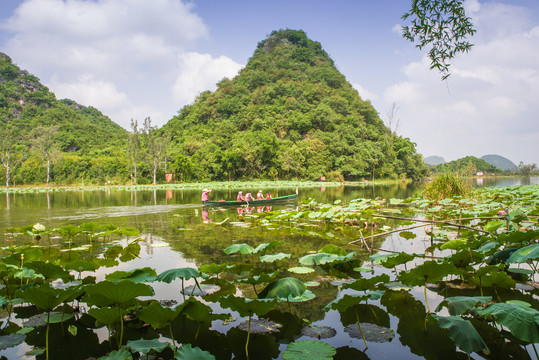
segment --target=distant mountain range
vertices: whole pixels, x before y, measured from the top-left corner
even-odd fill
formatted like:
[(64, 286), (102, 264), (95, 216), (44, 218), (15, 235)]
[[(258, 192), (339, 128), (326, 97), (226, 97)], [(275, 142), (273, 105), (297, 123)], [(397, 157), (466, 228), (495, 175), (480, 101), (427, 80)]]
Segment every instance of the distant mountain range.
[(423, 159), (426, 164), (434, 166), (442, 164), (446, 162), (444, 158), (439, 156), (429, 156)]
[(482, 159), (488, 163), (502, 170), (513, 170), (517, 168), (518, 166), (508, 159), (504, 157), (503, 156), (490, 154), (491, 155), (486, 155), (481, 157), (481, 160)]
[[(432, 166), (445, 169), (454, 167), (458, 168), (472, 161), (479, 171), (488, 171), (492, 172), (493, 168), (481, 164), (481, 160), (487, 164), (493, 167), (502, 171), (508, 171), (515, 170), (519, 167), (508, 159), (499, 155), (491, 154), (480, 157), (482, 158), (477, 158), (470, 156), (453, 161), (449, 162), (446, 162), (443, 157), (437, 156), (429, 156), (424, 158), (424, 162), (429, 165)], [(447, 164), (442, 167), (439, 166), (443, 164)]]

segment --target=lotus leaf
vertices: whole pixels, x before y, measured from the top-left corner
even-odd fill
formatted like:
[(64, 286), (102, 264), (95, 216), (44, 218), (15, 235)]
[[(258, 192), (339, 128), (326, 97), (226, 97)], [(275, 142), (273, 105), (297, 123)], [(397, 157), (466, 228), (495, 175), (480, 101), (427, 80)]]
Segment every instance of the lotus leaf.
[(305, 267), (291, 267), (293, 268), (289, 268), (288, 271), (291, 272), (298, 274), (305, 274), (314, 272), (315, 270), (311, 268)]
[(463, 296), (456, 296), (454, 297), (449, 297), (445, 298), (443, 302), (438, 306), (437, 311), (439, 311), (443, 306), (447, 306), (449, 311), (450, 315), (454, 316), (459, 315), (471, 309), (475, 308), (479, 304), (484, 304), (488, 303), (493, 300), (491, 296), (477, 296), (473, 297)]
[(212, 308), (195, 299), (191, 298), (186, 301), (177, 307), (176, 312), (180, 307), (181, 311), (181, 315), (186, 317), (194, 321), (201, 322), (209, 322), (220, 319), (222, 320), (228, 318), (228, 314), (213, 314)]
[(483, 267), (477, 270), (476, 277), (472, 277), (471, 281), (478, 286), (483, 287), (490, 287), (511, 288), (515, 286), (515, 282), (506, 272), (499, 270), (501, 269), (497, 266), (492, 265)]
[(535, 240), (539, 238), (539, 230), (530, 230), (526, 231), (515, 231), (507, 232), (503, 233), (498, 236), (498, 241), (502, 243), (527, 243), (531, 241)]
[(229, 255), (233, 253), (248, 254), (249, 254), (253, 253), (255, 249), (251, 246), (243, 243), (244, 244), (234, 244), (224, 249), (224, 252)]
[(176, 307), (174, 310), (167, 307), (162, 306), (156, 301), (152, 301), (149, 305), (142, 308), (137, 314), (140, 319), (156, 328), (162, 328), (168, 326), (181, 312), (183, 308), (180, 306)]
[(522, 263), (527, 262), (531, 260), (537, 260), (539, 257), (539, 243), (534, 243), (536, 244), (529, 245), (519, 249), (513, 252), (509, 258), (507, 259), (507, 263)]
[(467, 241), (464, 239), (459, 239), (461, 238), (457, 239), (456, 239), (448, 241), (443, 244), (442, 243), (441, 249), (444, 250), (448, 249), (453, 250), (458, 250), (463, 248), (467, 246)]
[(333, 359), (333, 356), (337, 353), (334, 347), (326, 343), (312, 340), (307, 340), (305, 341), (301, 341), (290, 343), (287, 348), (282, 354), (284, 360), (328, 360)]
[(330, 338), (335, 336), (337, 332), (334, 328), (328, 326), (312, 325), (308, 325), (302, 329), (302, 334), (313, 338), (322, 339)]
[(177, 278), (181, 278), (185, 280), (188, 280), (192, 278), (197, 278), (202, 274), (197, 269), (191, 268), (177, 268), (175, 269), (170, 269), (163, 272), (158, 275), (154, 280), (170, 283)]
[(361, 323), (361, 332), (357, 323), (350, 324), (346, 326), (344, 330), (350, 337), (355, 338), (362, 339), (364, 335), (366, 341), (381, 343), (391, 341), (395, 337), (395, 333), (392, 329), (378, 325), (366, 322)]
[(291, 256), (291, 254), (279, 253), (278, 254), (264, 255), (259, 258), (261, 262), (269, 262), (269, 263), (273, 262), (277, 260), (281, 260), (285, 258), (290, 258)]
[(295, 278), (289, 277), (285, 277), (277, 280), (267, 285), (265, 289), (261, 291), (258, 295), (259, 299), (272, 298), (276, 298), (287, 299), (290, 297), (300, 297), (308, 288), (299, 280)]
[(99, 308), (93, 308), (88, 310), (88, 314), (96, 319), (100, 324), (107, 325), (111, 325), (119, 321), (119, 316), (117, 308), (104, 307)]
[(473, 326), (470, 321), (464, 319), (459, 316), (453, 316), (445, 317), (432, 314), (431, 315), (434, 319), (438, 321), (438, 325), (442, 328), (448, 329), (449, 336), (456, 346), (468, 354), (481, 351), (486, 354), (491, 354), (489, 349), (477, 331)]
[(387, 274), (383, 274), (370, 278), (360, 278), (349, 284), (343, 284), (341, 289), (347, 289), (349, 288), (358, 291), (364, 291), (370, 289), (375, 285), (379, 283), (384, 283), (389, 282), (390, 278)]
[(261, 299), (257, 300), (241, 298), (230, 295), (219, 300), (222, 307), (226, 308), (230, 308), (231, 310), (236, 311), (242, 316), (251, 316), (256, 313), (260, 316), (262, 316), (271, 310), (275, 305), (275, 301), (272, 299)]
[(138, 352), (143, 354), (147, 354), (152, 351), (161, 352), (170, 345), (167, 343), (161, 342), (157, 339), (153, 339), (149, 340), (145, 339), (140, 339), (138, 340), (129, 340), (127, 343), (127, 347), (131, 349), (134, 352)]
[(257, 246), (253, 251), (254, 254), (258, 254), (262, 252), (269, 251), (273, 250), (279, 246), (283, 245), (285, 243), (282, 241), (273, 241), (269, 243), (264, 243)]
[(410, 231), (402, 231), (398, 234), (402, 237), (408, 240), (417, 238), (416, 237), (416, 234)]
[(79, 288), (69, 288), (65, 290), (56, 289), (47, 284), (43, 284), (41, 285), (33, 286), (16, 292), (16, 296), (21, 298), (25, 301), (33, 304), (39, 308), (48, 312), (52, 311), (56, 307), (64, 302), (77, 296), (83, 291)]
[(139, 256), (140, 252), (140, 245), (136, 240), (132, 242), (121, 251), (119, 259), (123, 262), (127, 262), (133, 260)]
[(539, 311), (529, 307), (516, 304), (506, 303), (495, 303), (484, 309), (478, 311), (478, 314), (487, 317), (492, 315), (497, 323), (508, 328), (515, 337), (521, 340), (533, 343), (539, 343)]
[(110, 352), (108, 355), (98, 358), (98, 360), (132, 360), (133, 358), (131, 354), (127, 349), (123, 348), (122, 349)]
[(149, 285), (140, 283), (134, 283), (128, 280), (122, 280), (116, 283), (108, 281), (103, 281), (96, 284), (88, 286), (86, 289), (86, 294), (83, 299), (90, 305), (101, 306), (111, 306), (119, 304), (123, 304), (133, 300), (139, 296), (150, 296), (154, 295), (154, 291)]
[(116, 271), (112, 273), (105, 276), (105, 280), (116, 282), (120, 280), (128, 280), (132, 281), (136, 283), (141, 283), (149, 281), (153, 279), (157, 275), (154, 269), (147, 267), (140, 269), (136, 269), (129, 271)]
[(175, 355), (174, 359), (179, 360), (215, 360), (215, 356), (208, 352), (196, 347), (193, 348), (190, 344), (185, 344), (179, 348)]
[(344, 312), (349, 308), (369, 299), (376, 300), (380, 299), (384, 293), (384, 291), (371, 291), (364, 294), (355, 294), (351, 295), (345, 294), (342, 298), (334, 300), (326, 305), (324, 309), (326, 311), (332, 310), (336, 310), (340, 312)]
[(425, 263), (405, 272), (401, 272), (399, 275), (399, 279), (403, 284), (413, 286), (421, 286), (428, 282), (436, 282), (442, 280), (446, 275), (458, 273), (456, 267), (450, 263), (439, 263), (433, 260), (434, 261), (426, 261)]
[(311, 254), (304, 256), (303, 257), (299, 259), (299, 263), (303, 265), (321, 265), (338, 261), (342, 259), (342, 257), (334, 254), (322, 253), (317, 253), (315, 254)]
[(494, 220), (489, 222), (484, 226), (484, 230), (490, 232), (494, 232), (505, 225), (505, 221), (501, 220)]
[(275, 333), (279, 332), (282, 327), (282, 325), (273, 321), (265, 319), (255, 319), (251, 318), (243, 322), (238, 325), (238, 328), (244, 331), (249, 331), (254, 334), (268, 334)]
[(345, 250), (333, 244), (327, 244), (318, 252), (322, 253), (326, 253), (333, 254), (340, 256), (346, 256), (347, 254)]

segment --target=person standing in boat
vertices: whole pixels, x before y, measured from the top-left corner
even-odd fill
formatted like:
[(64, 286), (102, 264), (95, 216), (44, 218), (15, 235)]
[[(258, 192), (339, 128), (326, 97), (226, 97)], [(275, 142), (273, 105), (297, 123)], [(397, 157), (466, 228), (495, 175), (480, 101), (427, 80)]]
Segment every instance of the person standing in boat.
[(257, 200), (264, 200), (264, 195), (262, 191), (263, 190), (259, 190), (259, 192), (257, 194)]
[(209, 200), (208, 195), (212, 190), (213, 189), (209, 189), (205, 188), (202, 193), (201, 200), (203, 202), (205, 202)]
[(243, 195), (242, 191), (239, 191), (237, 196), (237, 200), (236, 201), (238, 202), (245, 201), (245, 199)]

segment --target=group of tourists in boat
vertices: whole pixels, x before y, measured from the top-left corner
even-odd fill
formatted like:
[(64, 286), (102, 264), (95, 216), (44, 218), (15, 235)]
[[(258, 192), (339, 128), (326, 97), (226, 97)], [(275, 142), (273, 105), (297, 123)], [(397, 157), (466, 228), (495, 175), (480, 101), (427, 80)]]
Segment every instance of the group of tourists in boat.
[[(237, 195), (236, 202), (250, 202), (256, 200), (271, 200), (272, 198), (271, 193), (267, 192), (265, 196), (262, 190), (258, 192), (255, 199), (250, 190), (249, 189), (244, 197), (243, 192), (244, 191), (239, 191)], [(209, 193), (214, 189), (209, 189), (205, 188), (202, 193), (201, 200), (204, 203), (209, 201)], [(222, 202), (226, 202), (223, 200), (219, 201)]]
[(239, 205), (253, 203), (262, 203), (292, 200), (297, 197), (297, 189), (295, 194), (283, 196), (272, 197), (271, 193), (267, 192), (265, 196), (263, 191), (259, 190), (255, 198), (250, 190), (243, 196), (243, 191), (239, 191), (235, 201), (227, 201), (223, 200), (215, 201), (209, 201), (209, 194), (213, 189), (204, 188), (202, 193), (201, 200), (205, 205)]

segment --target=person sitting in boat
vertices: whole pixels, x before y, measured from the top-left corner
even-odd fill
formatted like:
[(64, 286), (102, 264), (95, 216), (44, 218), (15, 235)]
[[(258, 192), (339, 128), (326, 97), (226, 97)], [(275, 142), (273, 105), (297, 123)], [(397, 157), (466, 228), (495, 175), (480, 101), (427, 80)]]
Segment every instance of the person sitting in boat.
[(271, 192), (267, 192), (266, 196), (266, 200), (271, 200), (272, 198), (272, 197), (270, 193)]
[(203, 202), (205, 202), (209, 200), (208, 195), (212, 190), (213, 189), (209, 189), (205, 188), (202, 193), (201, 200)]
[(251, 193), (251, 191), (248, 191), (245, 197), (245, 201), (251, 201), (255, 200)]
[(259, 190), (259, 192), (257, 194), (257, 200), (264, 200), (264, 195), (262, 191), (263, 190)]
[(239, 191), (237, 196), (237, 200), (238, 202), (245, 201), (245, 199), (243, 195), (243, 192), (241, 191)]

